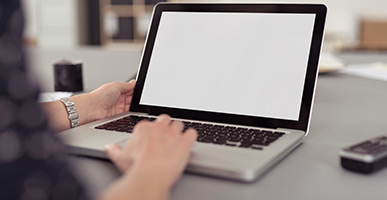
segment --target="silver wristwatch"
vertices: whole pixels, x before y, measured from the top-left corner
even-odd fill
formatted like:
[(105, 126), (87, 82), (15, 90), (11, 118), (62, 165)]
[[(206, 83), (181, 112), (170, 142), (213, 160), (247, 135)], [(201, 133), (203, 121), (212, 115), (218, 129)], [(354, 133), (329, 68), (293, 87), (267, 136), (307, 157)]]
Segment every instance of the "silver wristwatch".
[(66, 107), (68, 113), (68, 117), (70, 121), (71, 127), (72, 128), (76, 127), (80, 125), (79, 118), (79, 116), (76, 110), (74, 103), (70, 98), (66, 97), (62, 98), (60, 100)]

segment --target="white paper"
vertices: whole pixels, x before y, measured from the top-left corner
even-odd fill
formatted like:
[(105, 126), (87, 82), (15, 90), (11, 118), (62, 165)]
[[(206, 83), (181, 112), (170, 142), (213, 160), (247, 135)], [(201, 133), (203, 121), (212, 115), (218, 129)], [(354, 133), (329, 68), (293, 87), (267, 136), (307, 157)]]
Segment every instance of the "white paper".
[(387, 64), (385, 63), (378, 62), (376, 63), (363, 64), (349, 65), (343, 70), (340, 72), (342, 73), (359, 76), (367, 78), (379, 80), (383, 81), (387, 81)]
[(325, 73), (332, 72), (336, 71), (341, 70), (344, 68), (344, 62), (332, 54), (331, 53), (323, 52), (322, 52), (320, 57), (319, 64), (319, 73)]
[(40, 103), (53, 101), (58, 100), (61, 98), (65, 97), (69, 97), (72, 96), (73, 93), (71, 92), (44, 92), (46, 93), (41, 93), (39, 97), (39, 100), (38, 100)]

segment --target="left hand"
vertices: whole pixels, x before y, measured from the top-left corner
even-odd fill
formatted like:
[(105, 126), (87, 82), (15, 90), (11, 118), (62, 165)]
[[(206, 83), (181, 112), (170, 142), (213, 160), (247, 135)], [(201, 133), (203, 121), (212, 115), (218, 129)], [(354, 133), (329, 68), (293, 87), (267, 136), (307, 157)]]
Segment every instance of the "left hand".
[(97, 118), (96, 120), (104, 118), (125, 112), (129, 111), (130, 106), (134, 89), (136, 83), (135, 79), (125, 83), (115, 82), (108, 83), (103, 85), (97, 89), (89, 93), (90, 97), (90, 105), (92, 105), (92, 111)]
[[(129, 110), (136, 81), (132, 80), (126, 83), (113, 82), (105, 84), (92, 92), (74, 96), (70, 98), (74, 103), (79, 117), (80, 125), (84, 124), (124, 112), (129, 111)], [(48, 102), (43, 103), (42, 106), (49, 117), (48, 118), (51, 125), (55, 130), (59, 132), (71, 128), (68, 118), (68, 114), (63, 104), (59, 101)]]

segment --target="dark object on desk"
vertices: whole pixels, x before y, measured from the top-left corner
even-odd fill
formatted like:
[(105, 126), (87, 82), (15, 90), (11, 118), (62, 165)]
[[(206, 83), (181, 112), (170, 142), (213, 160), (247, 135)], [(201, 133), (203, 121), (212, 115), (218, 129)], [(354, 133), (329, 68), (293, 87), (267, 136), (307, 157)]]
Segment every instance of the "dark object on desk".
[(55, 91), (61, 91), (76, 92), (83, 91), (83, 87), (82, 68), (82, 63), (73, 63), (67, 60), (63, 60), (54, 64), (54, 71), (55, 87)]
[(346, 169), (357, 172), (364, 173), (371, 173), (381, 169), (387, 166), (387, 136), (381, 136), (374, 138), (358, 143), (347, 148), (342, 149), (340, 153), (341, 159), (341, 165)]

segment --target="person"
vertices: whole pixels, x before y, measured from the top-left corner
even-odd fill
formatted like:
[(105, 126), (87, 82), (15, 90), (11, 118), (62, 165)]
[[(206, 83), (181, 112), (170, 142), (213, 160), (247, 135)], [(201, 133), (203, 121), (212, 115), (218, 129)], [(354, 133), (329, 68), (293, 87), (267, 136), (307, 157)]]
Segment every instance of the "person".
[[(173, 185), (181, 175), (189, 158), (191, 148), (196, 140), (197, 134), (194, 129), (188, 129), (183, 133), (184, 126), (182, 122), (178, 121), (171, 121), (170, 116), (163, 114), (158, 117), (155, 122), (143, 121), (136, 125), (133, 131), (133, 135), (128, 142), (125, 150), (115, 144), (108, 144), (106, 147), (107, 155), (113, 162), (124, 174), (122, 178), (111, 186), (108, 190), (103, 193), (102, 199), (168, 199), (169, 192)], [(92, 92), (71, 97), (76, 107), (79, 116), (80, 124), (83, 124), (125, 112), (129, 111), (129, 109), (135, 85), (135, 79), (125, 83), (114, 82), (106, 84)], [(67, 112), (63, 104), (59, 101), (55, 101), (42, 104), (43, 108), (49, 117), (49, 121), (57, 131), (62, 131), (70, 128), (70, 125)]]
[[(71, 128), (64, 105), (58, 101), (51, 102), (40, 105), (36, 102), (40, 90), (29, 78), (26, 72), (26, 64), (23, 58), (22, 38), (23, 22), (23, 17), (19, 0), (1, 0), (0, 6), (0, 140), (0, 199), (88, 199), (87, 187), (81, 184), (68, 165), (63, 146), (52, 130), (59, 131)], [(196, 140), (197, 134), (195, 130), (189, 129), (183, 133), (183, 123), (173, 120), (167, 115), (160, 115), (154, 122), (142, 121), (134, 128), (132, 136), (123, 149), (113, 143), (106, 146), (106, 152), (114, 164), (122, 171), (123, 175), (101, 194), (100, 199), (168, 199), (171, 189), (182, 173), (190, 156), (190, 151)], [(109, 83), (102, 86), (93, 92), (72, 97), (79, 114), (79, 119), (81, 124), (127, 111), (130, 105), (135, 81), (131, 81), (127, 83)]]

